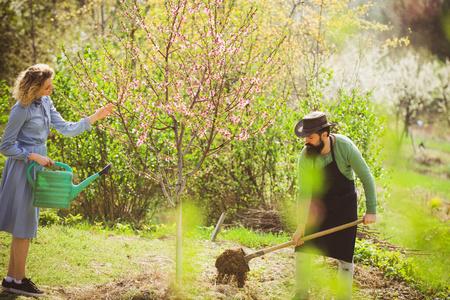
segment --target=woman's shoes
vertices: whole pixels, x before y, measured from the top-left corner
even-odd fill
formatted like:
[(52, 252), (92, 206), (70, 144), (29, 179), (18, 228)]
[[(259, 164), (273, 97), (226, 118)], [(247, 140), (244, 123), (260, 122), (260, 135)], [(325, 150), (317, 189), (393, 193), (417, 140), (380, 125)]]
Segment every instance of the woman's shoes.
[(3, 278), (2, 285), (3, 289), (11, 293), (23, 295), (36, 297), (43, 296), (44, 292), (39, 289), (29, 278), (23, 278), (21, 283), (17, 283), (14, 281), (8, 282), (4, 279)]

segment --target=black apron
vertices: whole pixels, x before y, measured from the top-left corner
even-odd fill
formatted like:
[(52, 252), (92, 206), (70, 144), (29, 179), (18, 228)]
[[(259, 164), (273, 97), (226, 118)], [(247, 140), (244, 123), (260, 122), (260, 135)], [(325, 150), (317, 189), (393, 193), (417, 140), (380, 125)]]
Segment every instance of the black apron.
[[(321, 207), (320, 214), (320, 220), (318, 224), (312, 225), (307, 221), (304, 234), (307, 235), (357, 220), (357, 196), (354, 181), (348, 179), (340, 172), (336, 163), (333, 147), (333, 141), (330, 136), (330, 143), (332, 158), (332, 162), (327, 165), (324, 169), (324, 177), (325, 181), (322, 196), (312, 197), (311, 206)], [(353, 258), (357, 227), (356, 226), (315, 239), (305, 242), (302, 246), (296, 247), (295, 251), (309, 253), (317, 253), (317, 249), (323, 255), (348, 262), (352, 262)], [(312, 218), (310, 209), (308, 220)]]

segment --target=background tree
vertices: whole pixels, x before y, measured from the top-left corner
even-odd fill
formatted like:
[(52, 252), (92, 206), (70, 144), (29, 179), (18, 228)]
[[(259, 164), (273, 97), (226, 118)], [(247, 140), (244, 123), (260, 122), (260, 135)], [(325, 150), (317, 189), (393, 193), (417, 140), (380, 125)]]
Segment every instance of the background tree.
[(391, 96), (395, 111), (398, 120), (402, 121), (403, 125), (403, 134), (409, 135), (409, 129), (413, 122), (421, 111), (430, 104), (433, 99), (432, 93), (436, 88), (436, 81), (434, 75), (434, 69), (432, 63), (419, 57), (416, 52), (406, 51), (405, 56), (398, 60), (394, 58), (387, 63), (390, 67), (390, 82), (391, 80), (390, 90), (394, 91)]
[(383, 11), (385, 16), (386, 21), (391, 22), (397, 34), (401, 36), (409, 36), (413, 46), (417, 48), (426, 48), (431, 52), (444, 60), (450, 57), (450, 39), (448, 30), (444, 25), (448, 23), (450, 16), (450, 2), (445, 0), (401, 0), (397, 1), (390, 1)]
[(117, 1), (109, 0), (91, 0), (81, 1), (77, 0), (63, 1), (55, 1), (29, 0), (25, 1), (13, 0), (5, 0), (0, 2), (0, 42), (2, 49), (0, 56), (0, 80), (4, 80), (12, 85), (15, 78), (20, 71), (37, 62), (56, 63), (56, 57), (60, 54), (62, 44), (71, 49), (88, 42), (95, 43), (99, 33), (103, 34), (115, 20), (114, 15)]

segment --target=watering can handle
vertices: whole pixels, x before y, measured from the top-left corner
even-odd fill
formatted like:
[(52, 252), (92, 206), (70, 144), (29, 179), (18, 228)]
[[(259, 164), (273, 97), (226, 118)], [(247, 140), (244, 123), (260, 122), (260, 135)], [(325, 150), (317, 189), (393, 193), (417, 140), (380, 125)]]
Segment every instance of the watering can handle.
[[(40, 165), (34, 161), (31, 163), (27, 169), (26, 176), (27, 174), (27, 179), (31, 186), (34, 187), (34, 181), (31, 175), (31, 173), (33, 170), (34, 166)], [(73, 172), (72, 168), (68, 165), (64, 163), (60, 162), (55, 162), (55, 166), (57, 166), (63, 168), (67, 171), (69, 172)]]
[[(305, 241), (306, 241), (310, 240), (330, 234), (335, 232), (355, 226), (363, 222), (363, 219), (358, 219), (358, 220), (338, 226), (325, 230), (306, 236), (305, 236), (300, 240)], [(284, 243), (263, 249), (250, 254), (245, 256), (245, 258), (247, 262), (252, 259), (280, 249), (292, 246), (294, 246), (294, 242), (293, 241), (289, 241)]]

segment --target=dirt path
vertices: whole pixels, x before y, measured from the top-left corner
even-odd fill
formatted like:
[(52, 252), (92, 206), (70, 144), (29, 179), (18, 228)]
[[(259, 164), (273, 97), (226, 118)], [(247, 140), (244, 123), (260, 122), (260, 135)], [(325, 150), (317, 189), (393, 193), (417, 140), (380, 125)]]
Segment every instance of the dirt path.
[[(47, 299), (176, 299), (291, 299), (294, 282), (294, 253), (288, 249), (284, 249), (261, 258), (257, 258), (251, 261), (248, 279), (244, 288), (237, 288), (236, 283), (227, 285), (215, 283), (216, 270), (214, 266), (215, 258), (227, 248), (237, 247), (237, 244), (226, 242), (212, 243), (208, 241), (196, 241), (195, 248), (191, 249), (196, 255), (191, 258), (191, 264), (187, 269), (186, 273), (192, 275), (181, 291), (176, 292), (172, 286), (174, 263), (172, 255), (173, 249), (171, 244), (166, 253), (155, 252), (141, 258), (137, 263), (144, 267), (145, 271), (138, 276), (128, 277), (125, 273), (123, 278), (106, 284), (75, 287), (43, 287), (47, 292)], [(354, 288), (354, 299), (409, 299), (425, 299), (420, 293), (403, 283), (384, 278), (382, 273), (376, 269), (370, 267), (357, 265), (355, 273)], [(333, 273), (335, 266), (331, 260), (318, 259), (315, 263), (315, 267), (325, 269)], [(327, 291), (313, 289), (311, 299), (331, 299)], [(0, 299), (14, 299), (5, 293), (1, 293)], [(173, 243), (172, 239), (168, 241), (168, 245)], [(251, 252), (249, 248), (245, 250)]]

